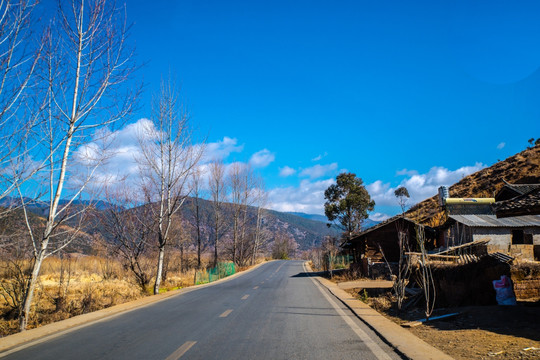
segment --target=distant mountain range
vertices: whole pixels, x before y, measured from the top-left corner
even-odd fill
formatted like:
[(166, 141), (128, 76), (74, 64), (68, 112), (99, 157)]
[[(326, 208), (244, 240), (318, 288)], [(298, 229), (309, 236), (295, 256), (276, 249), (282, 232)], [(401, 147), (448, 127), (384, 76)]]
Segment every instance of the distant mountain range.
[[(321, 222), (328, 223), (328, 218), (327, 220), (326, 216), (315, 214), (310, 214), (299, 212), (287, 212), (287, 214), (290, 214), (312, 220)], [(375, 221), (370, 219), (366, 219), (363, 224), (362, 227), (363, 229), (367, 229), (381, 222)]]
[[(262, 224), (268, 234), (283, 233), (293, 238), (298, 244), (300, 250), (306, 250), (319, 245), (326, 236), (339, 236), (339, 230), (327, 226), (323, 216), (317, 215), (303, 214), (305, 216), (265, 209)], [(81, 244), (83, 249), (89, 249), (89, 243), (90, 235), (100, 233), (105, 239), (109, 238), (97, 219), (101, 216), (107, 216), (105, 211), (111, 207), (109, 203), (101, 201), (93, 202), (82, 200), (73, 201), (73, 210), (85, 206), (92, 205), (92, 216), (85, 221), (86, 226), (80, 234), (85, 240), (85, 244)], [(212, 241), (212, 202), (200, 198), (200, 215), (202, 224), (201, 233), (205, 245), (211, 245)], [(195, 219), (194, 215), (193, 198), (187, 198), (179, 213), (187, 231), (195, 232)], [(46, 202), (31, 203), (28, 208), (34, 215), (35, 221), (45, 221), (49, 208)], [(0, 207), (17, 207), (22, 203), (18, 198), (4, 198), (0, 203)], [(248, 213), (249, 220), (253, 226), (256, 217), (256, 208), (249, 206)], [(68, 222), (66, 226), (75, 226), (79, 221), (75, 217)], [(12, 216), (22, 217), (22, 212), (16, 210)], [(10, 223), (15, 224), (23, 225), (17, 221)], [(66, 200), (62, 200), (60, 204), (65, 204)], [(30, 198), (24, 201), (30, 202)]]
[[(281, 212), (267, 209), (264, 211), (263, 228), (270, 234), (281, 232), (291, 236), (298, 244), (300, 250), (306, 250), (320, 245), (325, 236), (339, 236), (341, 232), (334, 226), (328, 228), (326, 216), (315, 214), (308, 214), (300, 212)], [(92, 205), (93, 217), (94, 221), (85, 221), (87, 225), (84, 230), (84, 238), (88, 241), (92, 234), (100, 233), (106, 240), (108, 236), (96, 219), (112, 206), (108, 202), (100, 201), (75, 200), (72, 205), (74, 209), (86, 206)], [(212, 228), (211, 224), (212, 212), (212, 202), (200, 198), (200, 211), (202, 222), (201, 230), (203, 241), (209, 246), (212, 242)], [(181, 210), (181, 217), (186, 224), (188, 231), (194, 232), (194, 225), (195, 221), (193, 203), (193, 198), (187, 198)], [(44, 202), (38, 202), (30, 205), (28, 209), (37, 216), (36, 221), (40, 218), (44, 221), (48, 214), (48, 204)], [(17, 198), (5, 198), (0, 201), (0, 207), (17, 206), (22, 202)], [(252, 225), (256, 218), (256, 208), (250, 207), (248, 213)], [(379, 223), (378, 222), (368, 219), (363, 223), (363, 230)], [(66, 225), (74, 226), (79, 221), (75, 218), (69, 221)], [(61, 205), (66, 204), (67, 200), (62, 200)], [(90, 244), (86, 243), (84, 247), (88, 248)], [(25, 199), (29, 204), (31, 199)]]

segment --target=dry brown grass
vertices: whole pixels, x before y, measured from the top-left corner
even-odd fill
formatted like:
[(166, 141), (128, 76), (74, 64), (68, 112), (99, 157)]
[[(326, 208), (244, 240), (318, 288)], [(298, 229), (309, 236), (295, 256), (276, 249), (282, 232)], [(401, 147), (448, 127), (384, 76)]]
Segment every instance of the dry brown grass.
[[(145, 292), (141, 291), (129, 270), (122, 265), (121, 261), (112, 257), (85, 256), (76, 254), (62, 258), (54, 257), (48, 258), (44, 261), (34, 302), (32, 315), (29, 322), (29, 329), (82, 314), (98, 310), (137, 299), (151, 294), (151, 287)], [(186, 271), (185, 268), (196, 264), (194, 256), (188, 256), (182, 270), (179, 262), (169, 260), (166, 279), (162, 283), (161, 292), (173, 290), (193, 285), (196, 271), (193, 267)], [(17, 311), (5, 299), (0, 296), (0, 337), (17, 332)], [(9, 273), (5, 269), (13, 265), (5, 261), (0, 261), (0, 279), (5, 283), (14, 280), (6, 278)], [(205, 257), (202, 266), (207, 266), (210, 259)], [(29, 262), (21, 262), (20, 267), (28, 266)], [(171, 254), (171, 259), (177, 259), (176, 254)]]

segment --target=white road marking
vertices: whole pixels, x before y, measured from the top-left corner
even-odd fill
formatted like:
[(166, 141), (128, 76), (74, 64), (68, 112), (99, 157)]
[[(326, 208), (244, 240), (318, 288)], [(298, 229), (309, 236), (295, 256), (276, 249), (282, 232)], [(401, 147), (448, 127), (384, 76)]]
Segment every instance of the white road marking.
[(253, 289), (255, 290), (259, 288), (259, 286), (255, 286)]
[[(365, 345), (366, 344), (371, 351), (378, 359), (382, 359), (389, 360), (391, 359), (378, 344), (357, 325), (330, 296), (322, 287), (316, 280), (309, 275), (310, 278), (315, 285), (323, 295), (336, 311), (344, 320)], [(303, 266), (305, 273), (308, 273), (304, 263)]]
[(276, 270), (274, 273), (277, 273), (285, 263), (282, 263)]
[(232, 314), (232, 311), (234, 310), (231, 309), (227, 310), (220, 315), (219, 317), (223, 318), (228, 316), (231, 312)]
[(249, 296), (249, 294), (244, 295), (241, 299), (243, 300), (246, 300)]
[(187, 341), (180, 347), (174, 352), (165, 359), (166, 360), (177, 360), (181, 357), (193, 346), (198, 342), (194, 341)]

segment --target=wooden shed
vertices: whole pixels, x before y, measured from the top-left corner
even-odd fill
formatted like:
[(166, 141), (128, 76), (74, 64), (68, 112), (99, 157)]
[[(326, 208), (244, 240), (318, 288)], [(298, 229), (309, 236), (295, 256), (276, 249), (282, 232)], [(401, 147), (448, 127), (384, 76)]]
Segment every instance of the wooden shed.
[[(398, 215), (376, 225), (364, 231), (342, 245), (343, 249), (348, 249), (350, 254), (354, 256), (354, 262), (361, 262), (361, 258), (366, 258), (373, 262), (387, 261), (390, 262), (395, 262), (399, 261), (399, 231), (404, 232), (408, 241), (408, 246), (411, 251), (417, 251), (417, 244), (416, 229), (418, 224), (411, 219)], [(425, 227), (426, 238), (429, 240), (428, 247), (432, 247), (435, 234), (432, 228)]]

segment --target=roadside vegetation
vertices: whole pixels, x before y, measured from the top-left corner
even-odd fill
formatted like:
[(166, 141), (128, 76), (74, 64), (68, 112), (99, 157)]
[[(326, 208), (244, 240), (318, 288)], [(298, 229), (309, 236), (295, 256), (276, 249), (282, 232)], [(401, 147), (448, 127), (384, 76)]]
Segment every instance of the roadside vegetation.
[[(49, 257), (44, 261), (41, 273), (37, 282), (36, 294), (28, 324), (28, 329), (109, 307), (154, 294), (151, 285), (144, 291), (142, 290), (132, 272), (122, 258), (105, 254), (97, 251), (95, 255), (86, 255), (75, 253)], [(18, 331), (18, 313), (21, 306), (21, 286), (24, 281), (24, 274), (31, 266), (28, 260), (20, 261), (16, 267), (9, 260), (1, 259), (0, 265), (0, 336), (5, 336)], [(193, 252), (183, 257), (183, 263), (179, 261), (181, 254), (177, 250), (164, 262), (164, 275), (159, 292), (171, 291), (194, 285), (197, 271), (197, 254)], [(155, 257), (147, 257), (141, 260), (141, 265), (147, 269), (150, 275), (155, 265)], [(212, 257), (210, 253), (203, 253), (201, 259), (201, 268), (204, 269), (212, 265)], [(235, 269), (239, 271), (246, 270), (248, 266)], [(259, 257), (256, 262), (263, 261)]]

